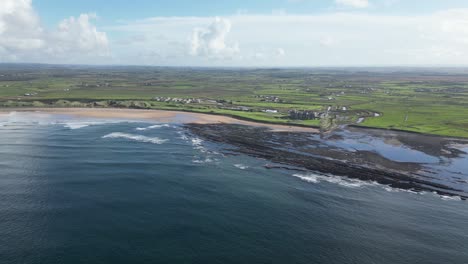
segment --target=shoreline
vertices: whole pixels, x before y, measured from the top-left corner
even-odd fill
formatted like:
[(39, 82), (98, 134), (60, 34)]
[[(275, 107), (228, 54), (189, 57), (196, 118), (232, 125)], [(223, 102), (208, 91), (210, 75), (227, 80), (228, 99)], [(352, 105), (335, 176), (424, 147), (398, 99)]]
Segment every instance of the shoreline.
[[(351, 150), (347, 148), (345, 143), (338, 143), (348, 137), (352, 140), (357, 136), (339, 133), (355, 133), (349, 130), (323, 137), (318, 129), (282, 125), (266, 124), (242, 120), (220, 115), (178, 111), (108, 108), (0, 108), (0, 118), (9, 118), (10, 113), (26, 113), (28, 119), (35, 118), (41, 118), (55, 115), (59, 118), (70, 120), (74, 118), (91, 118), (133, 122), (133, 121), (183, 124), (192, 133), (205, 140), (232, 145), (238, 149), (230, 151), (248, 155), (267, 160), (276, 164), (282, 169), (300, 168), (308, 172), (316, 172), (383, 184), (400, 189), (410, 190), (418, 192), (423, 191), (436, 192), (441, 195), (458, 196), (464, 199), (468, 199), (468, 187), (464, 189), (457, 189), (454, 181), (463, 180), (461, 174), (451, 173), (449, 178), (444, 179), (443, 183), (439, 182), (434, 173), (437, 167), (426, 166), (426, 161), (400, 160), (386, 156), (377, 151), (378, 147), (368, 150), (364, 148)], [(455, 143), (468, 147), (468, 140), (462, 140), (448, 137), (444, 138), (402, 131), (387, 133), (379, 129), (350, 127), (350, 129), (357, 129), (373, 138), (377, 138), (387, 145), (393, 143), (385, 141), (389, 138), (397, 142), (398, 147), (407, 148), (420, 152), (422, 156), (444, 157), (449, 160), (456, 159), (467, 154), (467, 150), (455, 147)], [(21, 114), (11, 116), (14, 122), (16, 118), (23, 118)], [(286, 142), (289, 149), (282, 149)], [(275, 168), (270, 166), (265, 164), (265, 168)], [(327, 144), (334, 141), (338, 144)]]
[(186, 111), (180, 111), (148, 109), (132, 109), (110, 108), (31, 108), (0, 108), (0, 117), (5, 116), (13, 112), (51, 114), (62, 115), (69, 115), (75, 117), (101, 118), (124, 119), (130, 119), (146, 121), (151, 121), (175, 123), (190, 124), (237, 124), (250, 126), (267, 128), (273, 131), (282, 132), (299, 132), (320, 133), (320, 129), (313, 127), (308, 127), (292, 125), (273, 124), (244, 120), (224, 115), (199, 113)]
[[(160, 122), (167, 122), (187, 124), (238, 124), (257, 127), (264, 127), (279, 132), (307, 132), (316, 134), (321, 133), (320, 128), (312, 126), (308, 126), (297, 124), (278, 124), (245, 119), (239, 117), (221, 114), (211, 113), (203, 113), (188, 111), (169, 110), (159, 109), (142, 109), (120, 108), (71, 108), (63, 107), (57, 108), (49, 107), (45, 108), (39, 107), (24, 107), (26, 108), (16, 107), (11, 108), (5, 107), (0, 107), (0, 116), (13, 112), (24, 112), (68, 115), (78, 117), (103, 118), (128, 119), (141, 120), (143, 121), (148, 120)], [(441, 135), (398, 129), (374, 127), (352, 124), (347, 126), (352, 129), (356, 129), (364, 131), (371, 130), (378, 130), (384, 132), (399, 132), (422, 136), (431, 136), (448, 139), (456, 139), (464, 141), (468, 140), (468, 137), (464, 137)]]

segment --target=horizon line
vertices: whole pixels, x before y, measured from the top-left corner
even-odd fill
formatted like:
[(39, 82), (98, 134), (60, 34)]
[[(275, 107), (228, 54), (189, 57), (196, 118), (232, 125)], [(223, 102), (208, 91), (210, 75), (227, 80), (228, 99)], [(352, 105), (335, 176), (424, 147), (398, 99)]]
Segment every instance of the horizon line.
[(182, 65), (155, 65), (133, 64), (97, 64), (63, 63), (48, 63), (26, 62), (0, 62), (0, 65), (33, 65), (56, 66), (70, 66), (93, 67), (143, 67), (166, 68), (214, 68), (212, 69), (221, 68), (253, 69), (297, 69), (320, 68), (328, 69), (345, 68), (417, 68), (427, 69), (434, 68), (439, 68), (464, 69), (468, 69), (468, 65), (416, 65), (418, 64), (412, 65), (329, 65), (303, 66), (299, 65), (295, 66), (277, 66), (279, 65), (271, 66), (264, 65), (254, 66), (244, 66), (228, 65), (222, 66)]

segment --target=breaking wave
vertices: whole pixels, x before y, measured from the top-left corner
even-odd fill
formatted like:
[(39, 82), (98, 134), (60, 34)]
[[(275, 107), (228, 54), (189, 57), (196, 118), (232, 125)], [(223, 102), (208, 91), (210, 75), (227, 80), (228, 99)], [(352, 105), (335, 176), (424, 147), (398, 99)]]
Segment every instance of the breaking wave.
[(194, 163), (199, 164), (212, 163), (218, 160), (214, 159), (213, 159), (209, 157), (208, 157), (204, 159), (195, 159), (191, 161)]
[(203, 145), (201, 144), (203, 144), (203, 140), (199, 138), (193, 138), (192, 137), (191, 142), (194, 147), (194, 148), (199, 149), (204, 149)]
[(89, 126), (98, 125), (108, 124), (112, 123), (116, 123), (116, 121), (83, 121), (79, 122), (56, 122), (56, 124), (61, 125), (72, 130), (84, 128)]
[(179, 138), (191, 144), (194, 150), (195, 150), (199, 153), (195, 155), (194, 154), (192, 162), (197, 164), (201, 164), (218, 162), (220, 160), (219, 159), (215, 157), (222, 154), (215, 151), (209, 150), (203, 145), (204, 142), (205, 141), (197, 137), (190, 137), (182, 131), (177, 131), (180, 136)]
[[(376, 182), (370, 182), (364, 181), (357, 179), (353, 179), (344, 177), (329, 175), (331, 176), (309, 173), (311, 174), (294, 174), (293, 176), (298, 178), (304, 181), (312, 183), (317, 183), (326, 182), (340, 185), (341, 186), (352, 188), (357, 188), (367, 186), (375, 186), (382, 187), (385, 191), (394, 193), (403, 192), (412, 194), (423, 195), (428, 194), (428, 192), (417, 192), (413, 190), (409, 190), (396, 188), (391, 187), (387, 185), (383, 185)], [(436, 193), (432, 193), (436, 196), (446, 201), (462, 201), (462, 198), (459, 196), (454, 196), (440, 195)]]
[(189, 139), (189, 137), (182, 131), (178, 131), (177, 134), (179, 134), (180, 137), (179, 138), (185, 141), (188, 141)]
[(196, 137), (195, 138), (191, 138), (190, 141), (194, 149), (200, 151), (202, 153), (207, 153), (209, 154), (207, 149), (203, 146), (203, 142), (205, 142), (201, 139)]
[(304, 181), (314, 183), (327, 182), (337, 184), (346, 187), (356, 188), (366, 186), (376, 185), (378, 183), (372, 182), (368, 182), (356, 179), (352, 179), (343, 177), (330, 175), (331, 176), (315, 174), (310, 173), (310, 174), (303, 175), (305, 174), (294, 174), (293, 176), (298, 178)]
[(86, 127), (90, 126), (88, 125), (90, 124), (76, 123), (66, 123), (68, 124), (64, 124), (64, 127), (74, 130), (74, 129), (78, 129)]
[(395, 188), (388, 186), (384, 185), (386, 186), (383, 187), (385, 191), (389, 192), (393, 192), (395, 193), (400, 192), (404, 192), (414, 194), (424, 194), (424, 192), (417, 192), (412, 190), (408, 190)]
[(77, 119), (69, 118), (58, 115), (39, 112), (38, 111), (25, 113), (12, 111), (6, 115), (0, 116), (1, 121), (4, 125), (37, 125), (41, 126), (54, 125), (58, 125), (73, 130), (82, 128), (94, 125), (99, 125), (112, 123), (129, 122), (122, 120), (108, 120), (82, 119), (84, 118)]
[(125, 133), (115, 132), (116, 133), (111, 133), (102, 137), (103, 138), (123, 139), (127, 139), (136, 141), (140, 142), (158, 144), (162, 144), (168, 141), (167, 139), (161, 139), (157, 137), (148, 137), (140, 135), (129, 134)]
[(156, 124), (158, 125), (154, 125), (147, 127), (140, 127), (135, 129), (139, 131), (144, 131), (148, 130), (161, 128), (164, 127), (170, 127), (170, 125), (166, 124)]
[(242, 170), (248, 169), (249, 167), (245, 165), (241, 164), (234, 164), (234, 167), (238, 168)]
[(459, 196), (452, 196), (440, 195), (440, 197), (442, 200), (449, 201), (462, 201), (462, 198)]

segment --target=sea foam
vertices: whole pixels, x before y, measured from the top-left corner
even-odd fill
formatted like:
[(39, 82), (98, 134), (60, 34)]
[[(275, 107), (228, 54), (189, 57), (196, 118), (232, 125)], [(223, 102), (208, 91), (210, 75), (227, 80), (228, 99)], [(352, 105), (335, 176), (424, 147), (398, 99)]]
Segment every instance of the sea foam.
[(234, 167), (238, 168), (242, 170), (248, 169), (248, 166), (241, 164), (234, 164)]
[(353, 188), (356, 188), (366, 186), (376, 185), (376, 183), (374, 182), (368, 182), (356, 179), (352, 179), (343, 177), (330, 175), (331, 176), (310, 173), (308, 174), (294, 174), (293, 176), (298, 178), (304, 181), (312, 183), (316, 183), (325, 182), (337, 184), (341, 186)]
[(442, 200), (449, 201), (462, 201), (462, 198), (459, 196), (451, 196), (441, 195), (439, 196)]
[(200, 164), (211, 163), (216, 161), (218, 160), (213, 160), (212, 158), (208, 157), (203, 160), (204, 159), (196, 159), (192, 160), (193, 163)]
[(72, 122), (68, 121), (66, 122), (56, 122), (56, 124), (61, 125), (72, 130), (84, 128), (89, 126), (116, 123), (116, 121), (82, 121)]
[(164, 127), (170, 127), (170, 125), (166, 124), (156, 124), (158, 125), (154, 125), (146, 127), (140, 127), (135, 129), (139, 131), (144, 131), (148, 130), (161, 128)]
[(140, 135), (129, 134), (125, 133), (116, 132), (103, 136), (102, 138), (124, 139), (127, 139), (136, 141), (140, 142), (158, 144), (162, 144), (168, 141), (167, 139), (161, 139), (157, 137), (148, 137)]
[(206, 153), (207, 151), (207, 150), (203, 145), (203, 140), (199, 138), (191, 138), (191, 142), (194, 149), (198, 150), (203, 153)]
[[(391, 187), (387, 185), (383, 185), (376, 182), (369, 182), (356, 179), (352, 179), (344, 177), (329, 175), (331, 176), (310, 173), (308, 174), (294, 174), (293, 176), (298, 178), (304, 181), (312, 183), (317, 183), (326, 182), (340, 185), (340, 186), (352, 188), (357, 188), (367, 186), (373, 186), (382, 187), (385, 191), (390, 192), (396, 193), (401, 192), (412, 194), (423, 195), (429, 192), (417, 192), (413, 190), (409, 190), (396, 188)], [(437, 197), (443, 200), (448, 201), (462, 201), (463, 199), (459, 196), (454, 196), (440, 195), (436, 193), (432, 193)]]

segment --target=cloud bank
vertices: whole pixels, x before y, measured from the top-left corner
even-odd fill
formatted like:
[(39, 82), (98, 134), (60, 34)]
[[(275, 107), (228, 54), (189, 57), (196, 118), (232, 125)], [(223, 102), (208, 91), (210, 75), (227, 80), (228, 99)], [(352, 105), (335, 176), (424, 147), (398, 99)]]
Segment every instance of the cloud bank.
[[(468, 61), (468, 9), (454, 9), (419, 16), (403, 15), (376, 15), (365, 13), (356, 13), (340, 12), (317, 15), (294, 15), (290, 14), (276, 15), (234, 15), (221, 18), (197, 17), (157, 17), (108, 28), (113, 31), (143, 34), (147, 35), (147, 42), (139, 49), (155, 49), (171, 58), (154, 60), (153, 64), (217, 66), (349, 66), (398, 65), (466, 65)], [(170, 44), (179, 43), (177, 50)], [(180, 47), (188, 47), (185, 51), (181, 51)], [(130, 45), (127, 50), (133, 49)]]
[(329, 11), (311, 15), (297, 15), (285, 13), (265, 15), (242, 13), (221, 17), (155, 17), (132, 21), (119, 21), (98, 30), (93, 22), (97, 16), (93, 14), (83, 14), (65, 19), (53, 29), (44, 28), (32, 5), (30, 0), (0, 0), (0, 62), (86, 63), (103, 64), (135, 64), (173, 66), (384, 66), (402, 65), (419, 66), (433, 65), (445, 66), (468, 65), (468, 9), (453, 9), (418, 15), (394, 15), (372, 14), (369, 2), (362, 0), (337, 0), (330, 2), (353, 8), (359, 8), (359, 12), (352, 11)]

